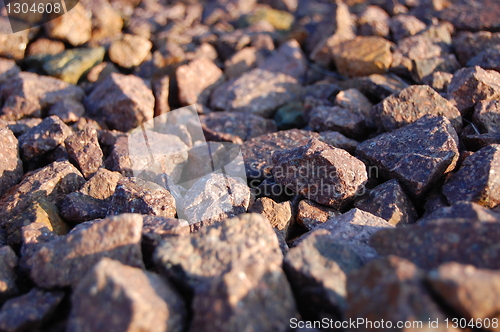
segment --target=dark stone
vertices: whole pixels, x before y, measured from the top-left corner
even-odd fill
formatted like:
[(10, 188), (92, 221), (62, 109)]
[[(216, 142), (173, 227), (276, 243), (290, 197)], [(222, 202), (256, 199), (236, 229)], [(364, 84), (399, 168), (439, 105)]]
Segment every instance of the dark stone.
[(357, 112), (338, 106), (329, 107), (327, 106), (320, 106), (312, 109), (309, 116), (309, 126), (316, 131), (337, 131), (349, 137), (356, 137), (365, 136), (367, 133), (366, 128), (365, 117)]
[(132, 165), (129, 154), (128, 136), (118, 136), (115, 142), (112, 147), (111, 153), (105, 161), (106, 168), (112, 171), (118, 172), (125, 176), (129, 177), (133, 176)]
[(354, 154), (356, 149), (359, 144), (360, 143), (352, 139), (346, 137), (339, 132), (331, 131), (320, 132), (320, 140), (325, 143), (337, 148), (343, 149), (352, 154)]
[(97, 130), (87, 125), (83, 130), (73, 134), (65, 140), (65, 144), (70, 160), (75, 164), (76, 164), (86, 179), (88, 179), (94, 175), (103, 164), (103, 153), (99, 145), (98, 139)]
[(486, 49), (469, 60), (465, 66), (470, 67), (478, 66), (484, 69), (489, 70), (493, 70), (500, 71), (500, 46), (496, 44), (496, 46)]
[(401, 14), (393, 17), (389, 20), (389, 26), (393, 37), (396, 42), (406, 37), (414, 35), (420, 32), (426, 28), (426, 24), (414, 16)]
[(17, 275), (16, 270), (18, 263), (18, 259), (13, 249), (9, 246), (0, 246), (0, 251), (0, 305), (6, 300), (18, 294), (18, 288), (16, 283)]
[(453, 219), (457, 221), (486, 222), (500, 222), (500, 214), (494, 212), (481, 206), (481, 205), (471, 202), (460, 201), (451, 206), (446, 206), (436, 209), (419, 220), (418, 223), (422, 224), (440, 222), (441, 219)]
[(496, 99), (492, 100), (479, 102), (476, 106), (473, 116), (473, 121), (474, 123), (482, 133), (491, 133), (500, 134), (500, 100)]
[(490, 30), (498, 30), (500, 27), (500, 4), (494, 0), (457, 0), (450, 6), (445, 6), (445, 8), (437, 13), (437, 17), (443, 20), (451, 22), (457, 30), (467, 30), (471, 31)]
[(273, 120), (264, 118), (253, 114), (229, 112), (214, 112), (200, 117), (201, 122), (204, 130), (206, 128), (218, 133), (228, 134), (241, 138), (241, 140), (245, 141), (258, 136), (274, 132), (277, 131), (276, 124)]
[(462, 31), (453, 36), (453, 45), (456, 51), (457, 56), (462, 65), (466, 65), (467, 62), (484, 51), (492, 47), (495, 47), (500, 41), (500, 32), (494, 33), (486, 31), (481, 31), (473, 33), (468, 31)]
[(50, 108), (49, 112), (49, 116), (52, 115), (58, 116), (63, 122), (68, 123), (72, 123), (78, 121), (80, 117), (84, 116), (85, 109), (81, 102), (71, 99), (65, 99), (56, 103)]
[(23, 175), (23, 164), (19, 156), (19, 145), (17, 139), (9, 128), (0, 128), (0, 160), (2, 160), (0, 167), (0, 197), (10, 188), (19, 182)]
[(13, 60), (1, 58), (0, 61), (0, 84), (4, 84), (9, 81), (11, 80), (21, 71), (19, 67), (17, 66), (15, 61)]

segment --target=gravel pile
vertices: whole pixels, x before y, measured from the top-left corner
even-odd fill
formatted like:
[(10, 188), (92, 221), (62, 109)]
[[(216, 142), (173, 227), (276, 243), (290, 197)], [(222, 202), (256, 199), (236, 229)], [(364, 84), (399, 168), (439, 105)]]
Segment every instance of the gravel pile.
[[(496, 0), (206, 0), (194, 1), (140, 0), (82, 0), (65, 14), (27, 30), (9, 34), (8, 7), (0, 7), (0, 311), (0, 332), (198, 331), (259, 332), (339, 330), (346, 331), (475, 331), (500, 331), (500, 31), (500, 2)], [(195, 120), (176, 115), (177, 110), (195, 110)]]

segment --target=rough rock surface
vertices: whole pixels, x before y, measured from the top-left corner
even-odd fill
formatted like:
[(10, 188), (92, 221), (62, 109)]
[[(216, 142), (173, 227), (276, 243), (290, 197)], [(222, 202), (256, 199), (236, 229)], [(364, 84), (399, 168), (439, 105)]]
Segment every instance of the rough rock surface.
[(65, 140), (65, 146), (68, 152), (69, 157), (72, 162), (76, 164), (86, 179), (92, 177), (103, 164), (103, 153), (99, 145), (97, 130), (87, 125), (83, 130), (75, 133)]
[(266, 217), (275, 230), (276, 231), (282, 234), (285, 239), (288, 238), (288, 232), (291, 225), (293, 221), (292, 214), (292, 207), (290, 201), (283, 202), (279, 203), (271, 199), (266, 197), (262, 197), (257, 199), (253, 205), (249, 208), (248, 213), (259, 213)]
[(326, 222), (328, 220), (337, 216), (341, 214), (340, 211), (333, 209), (333, 208), (318, 204), (313, 201), (305, 199), (300, 201), (298, 206), (297, 215), (297, 222), (308, 230), (312, 230), (321, 224)]
[(74, 46), (80, 45), (90, 40), (92, 31), (92, 22), (85, 8), (78, 2), (66, 15), (62, 15), (48, 22), (44, 27), (48, 36), (55, 39), (61, 39), (68, 42)]
[(395, 178), (407, 189), (409, 193), (420, 198), (433, 184), (445, 174), (453, 170), (458, 159), (458, 137), (449, 120), (443, 117), (426, 116), (413, 123), (390, 133), (386, 133), (365, 141), (357, 147), (356, 154), (363, 160), (367, 160), (370, 164), (378, 167), (381, 175), (387, 178)]
[(500, 102), (497, 98), (493, 100), (479, 102), (476, 106), (473, 116), (473, 121), (483, 133), (500, 133)]
[(0, 128), (0, 160), (2, 160), (0, 167), (0, 197), (11, 187), (19, 182), (23, 175), (23, 164), (19, 155), (19, 146), (18, 141), (10, 129), (6, 128)]
[(499, 214), (480, 205), (472, 202), (459, 201), (451, 206), (446, 206), (440, 207), (418, 220), (418, 224), (431, 223), (437, 223), (444, 219), (452, 219), (456, 221), (488, 222), (496, 222), (500, 221), (500, 214)]
[(177, 293), (170, 284), (157, 275), (134, 267), (124, 265), (117, 261), (107, 258), (103, 258), (81, 279), (72, 295), (72, 307), (68, 322), (67, 331), (75, 332), (94, 331), (138, 331), (142, 330), (164, 332), (182, 332), (185, 326), (186, 312), (184, 301)]
[(16, 284), (16, 268), (18, 264), (18, 259), (13, 249), (9, 246), (2, 246), (0, 249), (0, 304), (11, 297), (15, 296), (18, 292), (18, 288)]
[(108, 52), (110, 60), (116, 64), (124, 68), (131, 68), (140, 65), (147, 57), (153, 45), (151, 41), (140, 36), (125, 34), (119, 39), (114, 41), (109, 48)]
[(332, 131), (325, 131), (320, 133), (320, 137), (319, 139), (325, 143), (337, 148), (343, 149), (352, 154), (355, 152), (356, 148), (360, 143), (352, 139), (346, 137), (342, 134), (338, 132)]
[(130, 159), (129, 152), (128, 136), (118, 136), (115, 142), (112, 146), (112, 149), (108, 157), (105, 161), (106, 168), (112, 171), (118, 172), (125, 176), (133, 177), (132, 163)]
[(302, 51), (300, 45), (297, 41), (292, 39), (285, 42), (280, 46), (275, 54), (267, 58), (263, 63), (257, 67), (261, 69), (279, 73), (283, 73), (302, 81), (307, 69), (306, 57)]
[(208, 129), (217, 133), (227, 134), (241, 138), (241, 140), (245, 141), (258, 136), (274, 132), (277, 131), (276, 124), (273, 120), (265, 118), (252, 114), (229, 112), (214, 112), (200, 118), (201, 123), (205, 127), (202, 129)]
[(85, 109), (81, 102), (71, 99), (64, 99), (54, 104), (50, 109), (48, 114), (49, 116), (54, 115), (58, 116), (63, 122), (68, 123), (72, 123), (78, 121), (80, 117), (84, 116)]
[(312, 109), (309, 116), (309, 126), (316, 131), (337, 131), (349, 137), (354, 137), (354, 138), (366, 135), (366, 126), (365, 117), (360, 113), (338, 106), (328, 107), (330, 106), (320, 106)]
[(454, 25), (456, 29), (463, 30), (477, 31), (478, 30), (498, 30), (500, 27), (500, 22), (498, 19), (498, 15), (500, 12), (500, 4), (493, 0), (486, 0), (482, 1), (474, 0), (460, 0), (453, 3), (453, 6), (447, 6), (441, 11), (437, 13), (439, 18), (450, 22)]

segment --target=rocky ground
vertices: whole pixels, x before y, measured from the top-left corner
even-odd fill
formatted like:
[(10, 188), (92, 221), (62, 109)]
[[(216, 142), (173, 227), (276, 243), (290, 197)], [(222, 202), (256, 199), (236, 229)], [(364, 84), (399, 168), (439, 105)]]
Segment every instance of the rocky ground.
[[(0, 331), (223, 331), (232, 332), (311, 331), (332, 329), (358, 331), (391, 330), (388, 321), (396, 331), (416, 331), (415, 322), (423, 322), (422, 331), (500, 331), (500, 13), (499, 0), (239, 0), (81, 0), (70, 12), (45, 24), (13, 34), (0, 35)], [(185, 209), (188, 221), (176, 219), (175, 193), (165, 186), (135, 177), (126, 133), (159, 115), (186, 105), (196, 105), (207, 141), (239, 144), (244, 158), (248, 187), (235, 180), (225, 186), (220, 175), (210, 173), (186, 192), (192, 205)], [(179, 126), (177, 144), (191, 148), (196, 140), (184, 126)], [(200, 165), (206, 161), (186, 152), (179, 165)], [(224, 205), (215, 217), (198, 224), (207, 208)], [(0, 17), (0, 32), (9, 31), (5, 6)], [(345, 323), (367, 319), (376, 324), (353, 326)], [(410, 323), (396, 328), (397, 322)]]

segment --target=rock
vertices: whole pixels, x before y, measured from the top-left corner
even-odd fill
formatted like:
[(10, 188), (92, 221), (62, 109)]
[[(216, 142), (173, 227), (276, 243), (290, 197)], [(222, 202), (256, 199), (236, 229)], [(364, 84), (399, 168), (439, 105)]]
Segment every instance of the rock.
[(491, 209), (500, 203), (500, 188), (497, 184), (497, 174), (500, 174), (500, 163), (499, 159), (500, 145), (494, 144), (483, 148), (472, 155), (466, 158), (458, 172), (452, 175), (447, 181), (443, 187), (443, 192), (451, 204), (461, 201), (469, 201), (477, 203)]
[(249, 25), (257, 24), (260, 21), (265, 21), (270, 23), (275, 29), (280, 30), (290, 30), (294, 21), (294, 16), (290, 13), (286, 11), (282, 11), (274, 9), (264, 7), (260, 7), (255, 10), (255, 12), (245, 16), (244, 19)]
[(0, 312), (0, 329), (7, 332), (24, 331), (34, 331), (41, 327), (41, 325), (51, 319), (65, 295), (63, 291), (46, 291), (38, 288), (34, 288), (29, 292), (21, 296), (12, 299), (5, 303)]
[(446, 92), (451, 81), (453, 77), (453, 74), (441, 71), (436, 71), (422, 78), (422, 83), (430, 86), (435, 90), (438, 92), (442, 93)]
[(21, 228), (22, 239), (21, 248), (20, 252), (21, 256), (19, 263), (19, 267), (21, 272), (29, 274), (29, 267), (26, 262), (36, 253), (43, 244), (56, 239), (60, 236), (50, 230), (46, 224), (39, 222), (34, 222), (30, 224)]
[(301, 102), (292, 102), (286, 104), (278, 109), (274, 115), (274, 119), (279, 129), (285, 129), (300, 128), (305, 126), (305, 122), (303, 114), (303, 106)]
[(337, 69), (340, 74), (348, 77), (363, 76), (367, 76), (373, 74), (382, 74), (390, 67), (392, 60), (391, 48), (392, 43), (381, 37), (372, 36), (368, 37), (359, 36), (352, 40), (346, 41), (333, 48), (333, 58)]
[(170, 111), (170, 106), (168, 100), (169, 99), (170, 79), (168, 76), (166, 76), (153, 82), (153, 92), (155, 99), (155, 111), (154, 115), (155, 117), (166, 113)]
[(102, 46), (97, 48), (81, 48), (68, 50), (49, 57), (43, 66), (43, 70), (49, 75), (60, 79), (68, 83), (77, 84), (77, 83), (84, 73), (94, 66), (102, 62), (105, 54), (105, 50)]
[(296, 78), (299, 82), (303, 81), (307, 68), (306, 57), (301, 49), (300, 45), (294, 38), (285, 42), (280, 46), (275, 54), (269, 57), (261, 64), (257, 67), (263, 70), (279, 73), (282, 73)]
[[(186, 324), (186, 311), (184, 301), (177, 293), (170, 284), (163, 280), (157, 275), (137, 268), (124, 265), (117, 261), (107, 258), (102, 258), (82, 279), (78, 284), (72, 295), (72, 307), (66, 331), (107, 331), (111, 330), (130, 331), (146, 330), (151, 331), (183, 331)], [(150, 309), (154, 308), (154, 312)]]
[(121, 38), (113, 41), (108, 51), (110, 60), (116, 64), (124, 68), (131, 68), (140, 65), (147, 57), (152, 47), (152, 42), (143, 37), (129, 34), (123, 34)]
[(414, 223), (419, 218), (413, 205), (413, 204), (400, 185), (397, 180), (390, 180), (370, 190), (367, 195), (364, 196), (354, 202), (355, 207), (373, 214), (381, 218), (394, 225), (402, 225)]
[(476, 203), (462, 201), (450, 206), (445, 206), (438, 208), (426, 215), (417, 222), (421, 224), (439, 222), (443, 219), (453, 219), (457, 221), (465, 221), (463, 220), (479, 222), (495, 222), (500, 221), (500, 215), (492, 210), (487, 209)]
[(130, 266), (144, 268), (140, 246), (142, 227), (142, 216), (135, 214), (124, 214), (119, 216), (111, 217), (94, 223), (88, 227), (79, 229), (64, 237), (43, 244), (40, 248), (27, 262), (31, 269), (31, 278), (39, 287), (46, 288), (63, 287), (70, 285), (74, 286), (81, 280), (85, 273), (95, 265), (103, 257), (108, 257)]
[(500, 46), (498, 45), (485, 49), (484, 51), (478, 54), (469, 60), (465, 66), (470, 67), (478, 66), (484, 69), (500, 71)]
[(369, 97), (373, 100), (381, 100), (390, 96), (390, 95), (399, 93), (402, 90), (408, 86), (392, 76), (376, 74), (373, 74), (366, 77), (355, 78), (354, 81), (358, 90), (359, 90), (365, 95)]
[[(255, 214), (246, 214), (226, 220), (209, 227), (204, 228), (190, 236), (175, 237), (163, 243), (155, 252), (155, 260), (162, 273), (182, 288), (193, 294), (192, 310), (193, 316), (189, 331), (195, 331), (201, 329), (209, 331), (241, 331), (245, 330), (262, 331), (287, 331), (289, 327), (288, 320), (297, 316), (292, 292), (281, 267), (283, 257), (280, 251), (278, 240), (269, 222), (262, 216)], [(248, 319), (251, 314), (259, 319)]]
[(480, 131), (486, 133), (500, 133), (500, 101), (497, 99), (486, 101), (482, 101), (477, 104), (473, 116), (473, 120), (474, 124), (478, 126)]
[(453, 104), (441, 96), (429, 86), (425, 85), (412, 85), (403, 90), (398, 95), (392, 95), (386, 98), (372, 109), (372, 116), (385, 130), (390, 131), (414, 122), (428, 114), (447, 117), (457, 132), (461, 132), (462, 122), (461, 114)]
[[(428, 281), (431, 287), (441, 300), (467, 320), (473, 319), (479, 321), (498, 319), (498, 311), (500, 307), (498, 296), (500, 292), (500, 275), (498, 271), (478, 269), (470, 265), (463, 265), (451, 262), (442, 265), (428, 274)], [(493, 327), (491, 331), (498, 331), (498, 327)]]
[(207, 128), (215, 132), (227, 134), (241, 138), (241, 140), (246, 141), (252, 138), (262, 135), (274, 132), (277, 130), (276, 123), (272, 120), (263, 118), (257, 115), (251, 114), (231, 112), (214, 112), (200, 117), (200, 119), (203, 129)]
[(16, 64), (14, 60), (4, 59), (5, 58), (0, 58), (0, 84), (3, 84), (7, 82), (17, 75), (21, 70), (20, 69)]
[(351, 201), (355, 195), (364, 190), (364, 185), (367, 180), (365, 165), (360, 161), (343, 150), (332, 147), (314, 138), (304, 146), (281, 151), (274, 152), (272, 156), (273, 169), (272, 171), (276, 182), (318, 203), (331, 206), (335, 208), (341, 208)]
[(97, 83), (92, 91), (84, 100), (85, 107), (89, 115), (97, 117), (103, 117), (110, 129), (115, 129), (126, 132), (153, 118), (154, 114), (154, 97), (152, 92), (143, 80), (133, 75), (125, 75), (113, 73), (102, 81)]
[[(373, 331), (377, 330), (374, 323), (384, 321), (385, 326), (396, 326), (397, 322), (407, 322), (409, 327), (397, 329), (401, 331), (411, 331), (415, 328), (420, 330), (419, 324), (424, 327), (430, 321), (439, 321), (436, 331), (449, 331), (442, 322), (446, 317), (435, 302), (425, 287), (423, 280), (425, 275), (412, 263), (404, 259), (394, 256), (390, 256), (369, 263), (361, 269), (350, 274), (347, 286), (347, 295), (348, 309), (346, 313), (346, 318), (360, 323), (366, 331)], [(365, 325), (369, 321), (373, 322), (371, 325)], [(374, 297), (378, 301), (373, 301)]]
[(53, 55), (61, 53), (65, 50), (65, 44), (61, 41), (53, 40), (46, 38), (39, 38), (34, 41), (31, 41), (28, 46), (26, 52), (26, 56), (41, 55)]
[(351, 88), (346, 90), (341, 91), (335, 96), (334, 104), (366, 117), (366, 120), (369, 125), (370, 111), (373, 105), (359, 90)]
[(7, 120), (17, 120), (25, 116), (36, 117), (41, 117), (41, 108), (47, 108), (61, 100), (68, 99), (81, 100), (84, 95), (84, 91), (79, 87), (64, 82), (58, 79), (46, 76), (40, 76), (36, 74), (27, 72), (21, 72), (6, 84), (0, 86), (0, 97), (4, 102), (1, 117)]
[(343, 149), (352, 154), (354, 154), (356, 148), (360, 143), (352, 139), (346, 137), (339, 132), (331, 131), (325, 131), (320, 133), (320, 140), (325, 143), (337, 148)]
[(248, 213), (258, 213), (266, 217), (275, 231), (281, 233), (284, 238), (287, 240), (290, 226), (293, 222), (292, 213), (292, 207), (290, 201), (279, 203), (271, 199), (266, 197), (262, 197), (257, 199), (253, 205), (249, 208)]
[(150, 215), (170, 217), (175, 217), (176, 213), (175, 200), (168, 190), (154, 183), (143, 180), (139, 178), (133, 178), (123, 177), (118, 181), (110, 206), (108, 214), (115, 215), (123, 213), (138, 213), (146, 215)]
[(369, 5), (363, 10), (358, 19), (359, 31), (360, 35), (365, 36), (372, 36), (388, 37), (390, 31), (389, 24), (389, 20), (390, 16), (382, 8), (373, 5)]
[(0, 290), (0, 303), (2, 303), (10, 298), (14, 296), (18, 293), (18, 288), (16, 284), (16, 270), (18, 263), (18, 259), (13, 249), (9, 246), (2, 246), (0, 249)]
[(225, 81), (224, 76), (222, 71), (209, 59), (205, 57), (192, 60), (189, 64), (180, 66), (176, 72), (176, 78), (179, 91), (179, 100), (182, 105), (201, 104), (206, 104), (211, 93), (215, 89)]
[(299, 98), (302, 90), (301, 86), (294, 77), (281, 73), (277, 73), (257, 68), (245, 73), (239, 77), (217, 87), (212, 93), (211, 106), (212, 108), (226, 111), (250, 113), (266, 117), (271, 117), (276, 109), (288, 102)]
[(86, 76), (87, 80), (91, 83), (93, 83), (104, 80), (106, 78), (112, 73), (119, 73), (118, 69), (110, 62), (103, 62), (95, 66), (90, 69)]
[(66, 124), (75, 122), (79, 120), (79, 118), (83, 116), (85, 112), (85, 109), (81, 102), (71, 99), (64, 99), (54, 104), (50, 109), (48, 114), (49, 116), (54, 115), (59, 117)]
[(246, 184), (242, 179), (232, 177), (226, 174), (211, 173), (197, 180), (188, 191), (184, 194), (180, 203), (181, 210), (178, 209), (179, 217), (185, 219), (196, 228), (199, 228), (213, 224), (242, 213), (245, 213), (250, 204), (250, 190)]
[(145, 261), (146, 268), (150, 269), (150, 266), (154, 266), (153, 257), (154, 252), (159, 245), (164, 241), (168, 241), (170, 237), (189, 235), (192, 228), (187, 221), (182, 219), (152, 216), (143, 216), (144, 222), (142, 233), (141, 247), (144, 261)]
[(445, 8), (437, 13), (438, 18), (451, 22), (457, 30), (467, 30), (471, 31), (488, 30), (498, 30), (500, 27), (500, 20), (498, 19), (500, 11), (500, 5), (498, 2), (491, 0), (477, 1), (479, 0), (461, 0), (454, 2), (452, 6), (445, 6)]
[(36, 126), (42, 122), (42, 119), (38, 118), (24, 118), (26, 119), (21, 119), (17, 121), (11, 120), (6, 123), (8, 123), (7, 127), (13, 132), (16, 137), (20, 136), (32, 128)]
[(425, 116), (413, 123), (389, 133), (385, 133), (362, 143), (358, 146), (356, 153), (362, 160), (366, 160), (369, 164), (377, 167), (383, 177), (397, 179), (411, 196), (420, 197), (437, 181), (445, 174), (454, 169), (458, 159), (458, 138), (449, 120), (443, 117)]
[(298, 206), (297, 217), (297, 222), (308, 230), (312, 230), (318, 226), (324, 223), (328, 220), (337, 216), (341, 214), (340, 211), (333, 209), (329, 207), (318, 204), (313, 201), (305, 199), (300, 201)]
[(19, 137), (19, 146), (22, 158), (26, 161), (42, 155), (53, 150), (65, 142), (65, 139), (71, 134), (71, 130), (58, 116), (51, 116), (44, 119), (40, 124), (29, 130)]
[[(2, 32), (0, 35), (0, 56), (16, 60), (20, 60), (24, 57), (26, 48), (29, 41), (29, 30), (25, 30), (14, 33), (8, 32), (9, 33)], [(3, 26), (6, 22), (2, 20), (0, 24)], [(4, 15), (2, 18), (5, 19)]]
[(78, 3), (67, 13), (47, 22), (44, 26), (47, 35), (51, 38), (60, 39), (69, 43), (74, 46), (80, 45), (90, 40), (92, 32), (92, 25), (91, 18), (85, 9), (81, 4)]
[(479, 101), (494, 99), (500, 97), (500, 73), (490, 70), (485, 70), (477, 66), (475, 67), (463, 68), (459, 70), (454, 74), (453, 78), (448, 87), (448, 99), (455, 104), (462, 114), (466, 113), (468, 109), (474, 107)]
[(500, 253), (495, 238), (499, 231), (500, 224), (493, 222), (486, 222), (468, 221), (458, 222), (452, 218), (435, 223), (417, 224), (405, 227), (401, 227), (380, 231), (371, 238), (370, 243), (380, 254), (385, 255), (394, 254), (409, 260), (424, 269), (433, 269), (446, 262), (455, 261), (462, 264), (471, 264), (479, 268), (498, 269)]
[(240, 76), (244, 73), (256, 67), (258, 63), (262, 62), (264, 56), (254, 47), (245, 47), (231, 56), (231, 57), (224, 62), (224, 73), (228, 79), (236, 78)]
[(133, 177), (132, 163), (130, 159), (129, 153), (128, 136), (119, 136), (116, 141), (113, 145), (111, 152), (109, 156), (105, 161), (106, 168), (112, 171), (118, 172), (125, 176)]
[(366, 136), (367, 132), (365, 118), (361, 113), (338, 106), (328, 107), (330, 106), (320, 106), (312, 109), (309, 116), (309, 126), (316, 131), (337, 131), (349, 137), (359, 137)]
[(312, 138), (319, 138), (318, 134), (313, 132), (295, 129), (281, 131), (259, 136), (246, 141), (241, 147), (245, 163), (246, 173), (248, 178), (262, 180), (267, 177), (271, 177), (272, 162), (271, 157), (274, 152), (299, 147), (307, 143)]
[(0, 198), (10, 188), (19, 182), (24, 174), (22, 162), (19, 155), (19, 146), (18, 141), (10, 129), (6, 128), (0, 128), (0, 160), (2, 160), (0, 167)]
[(396, 42), (406, 37), (414, 35), (420, 32), (426, 28), (426, 24), (414, 16), (401, 14), (395, 16), (390, 19), (389, 24), (390, 29), (393, 37)]
[(453, 45), (456, 50), (457, 57), (462, 65), (466, 65), (467, 62), (487, 49), (495, 46), (499, 43), (500, 39), (500, 33), (493, 33), (486, 31), (481, 31), (473, 33), (468, 31), (461, 31), (456, 34), (453, 39)]
[(76, 164), (86, 179), (92, 177), (103, 164), (103, 153), (99, 145), (97, 131), (92, 127), (87, 125), (84, 129), (69, 136), (65, 141), (65, 145), (69, 155), (70, 161)]

